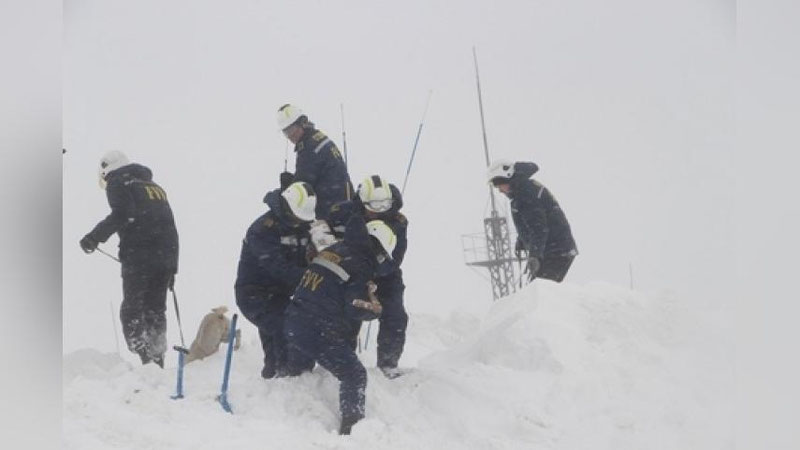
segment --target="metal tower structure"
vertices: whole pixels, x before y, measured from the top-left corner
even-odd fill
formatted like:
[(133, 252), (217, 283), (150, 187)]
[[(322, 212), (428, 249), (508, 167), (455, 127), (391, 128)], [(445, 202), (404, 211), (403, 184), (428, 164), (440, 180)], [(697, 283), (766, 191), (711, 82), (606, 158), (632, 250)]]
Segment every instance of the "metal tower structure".
[[(484, 218), (484, 232), (485, 246), (475, 245), (476, 239), (475, 235), (462, 237), (462, 245), (466, 256), (471, 253), (472, 258), (465, 261), (467, 265), (487, 268), (489, 271), (493, 297), (494, 301), (515, 292), (513, 261), (515, 261), (511, 248), (509, 229), (506, 217), (500, 216), (497, 210), (493, 186), (489, 186), (491, 209), (490, 217)], [(485, 158), (487, 169), (490, 164), (479, 75), (477, 58), (475, 48), (473, 47), (473, 55), (475, 70)], [(472, 246), (463, 244), (465, 238), (472, 239)]]

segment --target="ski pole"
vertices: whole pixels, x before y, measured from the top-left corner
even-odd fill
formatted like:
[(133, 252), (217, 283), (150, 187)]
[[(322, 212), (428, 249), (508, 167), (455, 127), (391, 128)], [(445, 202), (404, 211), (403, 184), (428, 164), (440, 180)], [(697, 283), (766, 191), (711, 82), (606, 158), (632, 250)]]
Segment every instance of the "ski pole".
[(97, 250), (101, 253), (109, 257), (117, 262), (120, 262), (120, 260), (116, 257), (108, 253), (98, 246), (96, 249)]
[(233, 414), (232, 410), (227, 398), (229, 379), (235, 335), (238, 314), (234, 314), (231, 321), (228, 339), (228, 345), (224, 370), (222, 387), (221, 388), (221, 392), (217, 399), (220, 403), (223, 409), (227, 412)]
[[(112, 326), (114, 331), (115, 337), (115, 344), (117, 351), (118, 355), (122, 356), (119, 348), (118, 337), (118, 333), (116, 325), (116, 318), (114, 314), (114, 308), (113, 303), (110, 299), (109, 306), (110, 304), (110, 310), (112, 318)], [(121, 262), (118, 258), (108, 253), (98, 246), (96, 249), (101, 253), (116, 261), (117, 262)]]
[[(175, 308), (178, 325), (181, 341), (181, 346), (185, 349), (185, 342), (182, 330), (182, 326), (180, 317), (178, 303), (177, 298), (173, 285), (173, 287), (170, 287), (170, 291), (172, 292)], [(105, 255), (118, 262), (121, 262), (118, 258), (105, 251), (98, 246), (96, 250)], [(115, 326), (115, 337), (117, 334)], [(113, 304), (112, 306), (112, 316), (113, 314)]]
[(179, 311), (178, 302), (174, 286), (170, 286), (170, 290), (172, 293), (178, 325), (181, 341), (181, 345), (184, 349), (186, 347), (185, 345), (184, 336), (182, 330), (182, 326)]
[[(178, 325), (181, 341), (181, 346), (185, 348), (185, 342), (182, 330), (182, 326), (180, 317), (177, 297), (175, 292), (174, 286), (169, 288), (172, 293), (175, 307), (175, 308)], [(108, 253), (99, 247), (95, 248), (101, 253), (105, 255), (118, 262), (121, 262), (118, 258)], [(116, 327), (115, 329), (115, 336), (116, 334)], [(112, 307), (112, 313), (113, 311), (113, 305)]]

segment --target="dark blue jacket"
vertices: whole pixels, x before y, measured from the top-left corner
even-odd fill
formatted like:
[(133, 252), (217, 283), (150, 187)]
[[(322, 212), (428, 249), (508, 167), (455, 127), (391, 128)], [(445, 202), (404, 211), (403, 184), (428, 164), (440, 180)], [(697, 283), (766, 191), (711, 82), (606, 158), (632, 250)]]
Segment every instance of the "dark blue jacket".
[(517, 162), (514, 166), (514, 174), (511, 179), (511, 192), (507, 195), (511, 200), (512, 217), (516, 228), (520, 245), (531, 255), (540, 259), (550, 256), (562, 256), (572, 252), (577, 252), (577, 247), (572, 235), (569, 223), (555, 198), (547, 188), (537, 181), (530, 178), (538, 170), (538, 166), (531, 162)]
[[(379, 214), (374, 218), (384, 221), (394, 232), (397, 238), (397, 244), (392, 253), (392, 259), (384, 261), (377, 269), (376, 276), (380, 277), (395, 276), (402, 276), (400, 266), (404, 258), (407, 247), (407, 218), (399, 211), (403, 206), (402, 196), (396, 185), (390, 184), (393, 199), (392, 206), (388, 211)], [(362, 216), (366, 222), (373, 219), (366, 218), (366, 210), (357, 195), (352, 201), (342, 202), (333, 205), (330, 211), (327, 222), (337, 238), (341, 238), (346, 229), (345, 223), (355, 214)]]
[(306, 266), (305, 258), (308, 241), (308, 224), (295, 225), (284, 213), (279, 189), (267, 194), (266, 199), (270, 210), (254, 221), (247, 231), (242, 247), (235, 287), (251, 285), (262, 286), (273, 292), (289, 295), (298, 284)]
[(123, 267), (134, 268), (149, 268), (176, 272), (178, 267), (178, 255), (179, 249), (178, 236), (173, 215), (165, 191), (157, 184), (152, 181), (152, 171), (143, 165), (133, 163), (119, 168), (109, 173), (106, 178), (106, 193), (111, 212), (106, 218), (99, 222), (89, 234), (96, 242), (105, 242), (114, 232), (119, 234), (119, 257)]
[(348, 223), (344, 239), (330, 246), (317, 255), (304, 273), (287, 310), (287, 315), (299, 315), (317, 328), (338, 338), (347, 339), (352, 335), (352, 325), (354, 321), (371, 320), (378, 316), (351, 304), (354, 299), (368, 300), (367, 283), (373, 278), (376, 265), (374, 249), (362, 219), (355, 215)]
[(295, 146), (296, 160), (294, 182), (303, 181), (309, 183), (315, 191), (317, 196), (316, 214), (317, 218), (323, 220), (327, 218), (329, 210), (334, 203), (350, 199), (352, 195), (353, 189), (345, 163), (335, 143), (320, 131), (316, 130), (312, 127), (305, 130), (303, 137)]
[(376, 218), (387, 224), (395, 233), (397, 240), (396, 246), (392, 253), (392, 259), (388, 259), (379, 264), (376, 275), (375, 282), (380, 286), (393, 282), (402, 281), (402, 272), (401, 267), (407, 248), (407, 233), (408, 219), (399, 211), (403, 206), (403, 202), (402, 195), (396, 185), (390, 184), (393, 199), (392, 206), (388, 211), (378, 214)]

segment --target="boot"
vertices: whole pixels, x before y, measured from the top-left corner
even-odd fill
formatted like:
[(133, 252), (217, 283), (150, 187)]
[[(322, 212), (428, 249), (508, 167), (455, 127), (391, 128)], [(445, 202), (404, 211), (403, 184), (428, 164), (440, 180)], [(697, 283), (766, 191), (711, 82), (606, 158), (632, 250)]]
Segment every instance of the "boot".
[(163, 369), (164, 367), (164, 355), (162, 354), (160, 355), (158, 355), (152, 358), (152, 361), (156, 364), (161, 368)]
[(137, 353), (141, 359), (142, 365), (145, 365), (151, 362), (152, 360), (148, 354), (147, 353), (145, 349), (142, 349), (137, 351)]
[(339, 431), (339, 435), (350, 435), (352, 428), (361, 418), (356, 416), (354, 417), (343, 417), (342, 420)]
[(261, 374), (262, 378), (268, 379), (275, 378), (277, 374), (277, 372), (275, 368), (272, 364), (265, 364), (261, 371)]
[(396, 367), (383, 366), (379, 368), (385, 377), (391, 380), (401, 376), (405, 373)]

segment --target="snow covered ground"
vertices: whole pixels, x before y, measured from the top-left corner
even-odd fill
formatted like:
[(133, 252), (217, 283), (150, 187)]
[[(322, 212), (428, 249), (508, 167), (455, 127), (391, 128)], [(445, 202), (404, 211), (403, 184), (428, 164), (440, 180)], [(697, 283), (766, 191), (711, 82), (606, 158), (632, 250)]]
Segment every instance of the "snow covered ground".
[[(220, 389), (225, 350), (186, 367), (184, 400), (174, 400), (177, 358), (170, 354), (166, 370), (135, 364), (134, 358), (85, 348), (63, 356), (63, 438), (65, 448), (79, 450), (102, 449), (239, 449), (268, 448), (297, 449), (511, 449), (708, 450), (733, 448), (732, 407), (734, 357), (725, 311), (699, 308), (669, 294), (644, 294), (607, 284), (573, 285), (538, 282), (513, 296), (496, 302), (485, 318), (461, 312), (446, 318), (412, 313), (406, 350), (400, 364), (412, 370), (396, 380), (386, 380), (375, 367), (374, 342), (361, 356), (368, 369), (367, 418), (358, 424), (350, 437), (338, 436), (338, 383), (329, 373), (319, 368), (297, 379), (260, 379), (261, 352), (254, 328), (243, 323), (243, 346), (234, 356), (229, 397), (235, 414), (226, 414), (214, 400)], [(197, 324), (184, 324), (187, 334), (193, 335)]]

